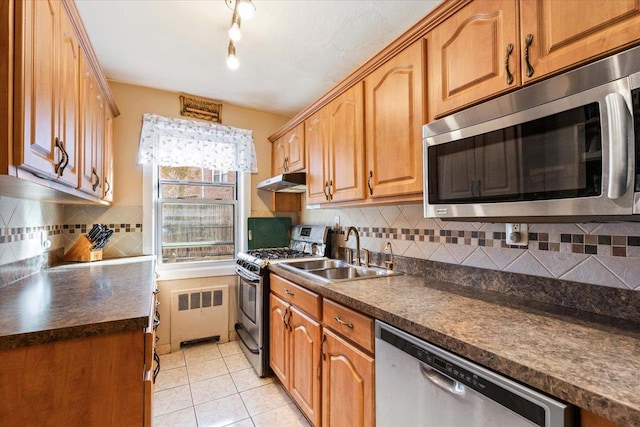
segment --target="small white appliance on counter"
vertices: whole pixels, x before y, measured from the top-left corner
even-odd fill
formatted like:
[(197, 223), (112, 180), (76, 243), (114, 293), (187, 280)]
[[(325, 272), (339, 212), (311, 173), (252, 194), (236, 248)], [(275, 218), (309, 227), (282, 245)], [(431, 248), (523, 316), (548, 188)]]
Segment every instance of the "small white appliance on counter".
[(521, 89), (435, 121), (423, 126), (424, 181), (424, 212), (426, 217), (454, 219), (479, 218), (529, 218), (529, 223), (549, 217), (580, 218), (587, 220), (640, 220), (640, 198), (640, 46)]
[(549, 397), (498, 374), (382, 322), (375, 321), (376, 427), (414, 426), (427, 427), (496, 427), (500, 426), (517, 427), (574, 427), (574, 407)]

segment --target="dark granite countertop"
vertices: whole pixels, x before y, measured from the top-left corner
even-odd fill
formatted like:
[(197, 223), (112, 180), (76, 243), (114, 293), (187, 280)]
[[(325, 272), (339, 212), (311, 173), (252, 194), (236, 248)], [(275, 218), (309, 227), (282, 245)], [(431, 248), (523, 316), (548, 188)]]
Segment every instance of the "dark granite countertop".
[(155, 287), (154, 258), (147, 256), (78, 264), (69, 264), (43, 270), (0, 288), (0, 350), (39, 344), (65, 339), (84, 337), (144, 328), (148, 325), (153, 291)]
[(327, 284), (307, 278), (274, 264), (268, 268), (273, 272), (333, 300), (344, 304), (549, 394), (626, 426), (640, 426), (640, 330), (634, 322), (608, 322), (604, 317), (557, 307), (495, 292), (461, 286), (422, 276), (405, 275)]

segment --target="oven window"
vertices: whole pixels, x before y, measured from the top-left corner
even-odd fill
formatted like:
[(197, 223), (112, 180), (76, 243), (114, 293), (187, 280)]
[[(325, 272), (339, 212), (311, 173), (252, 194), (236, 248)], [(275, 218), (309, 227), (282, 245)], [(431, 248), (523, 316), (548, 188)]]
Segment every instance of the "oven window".
[(257, 312), (256, 301), (257, 283), (252, 283), (247, 281), (240, 277), (239, 286), (239, 306), (241, 310), (244, 314), (252, 323), (256, 323), (256, 314)]
[(601, 125), (598, 103), (592, 103), (533, 121), (468, 138), (434, 146), (428, 148), (428, 178), (429, 204), (522, 201), (585, 197), (601, 195), (602, 165)]

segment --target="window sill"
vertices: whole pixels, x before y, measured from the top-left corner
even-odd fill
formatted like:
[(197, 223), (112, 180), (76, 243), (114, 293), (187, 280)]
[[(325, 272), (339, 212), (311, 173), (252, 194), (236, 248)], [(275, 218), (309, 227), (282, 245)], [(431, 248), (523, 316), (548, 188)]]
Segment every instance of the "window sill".
[(235, 263), (229, 263), (229, 264), (210, 266), (186, 266), (182, 267), (174, 266), (168, 267), (160, 265), (157, 266), (158, 281), (186, 279), (221, 276), (235, 276)]

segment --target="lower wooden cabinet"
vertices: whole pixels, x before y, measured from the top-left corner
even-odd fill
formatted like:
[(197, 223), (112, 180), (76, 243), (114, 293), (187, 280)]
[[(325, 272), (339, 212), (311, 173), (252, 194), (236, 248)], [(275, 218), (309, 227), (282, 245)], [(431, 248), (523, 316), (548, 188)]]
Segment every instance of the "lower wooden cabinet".
[(320, 353), (321, 331), (320, 322), (284, 300), (272, 293), (270, 297), (271, 304), (270, 327), (270, 365), (275, 374), (309, 420), (316, 426), (320, 426)]
[(142, 426), (145, 421), (143, 381), (145, 341), (144, 330), (139, 330), (66, 340), (0, 351), (0, 424), (10, 426)]
[(325, 329), (323, 333), (322, 364), (322, 399), (323, 427), (371, 427), (375, 425), (375, 407), (374, 380), (375, 366), (373, 357), (367, 354), (329, 330)]

